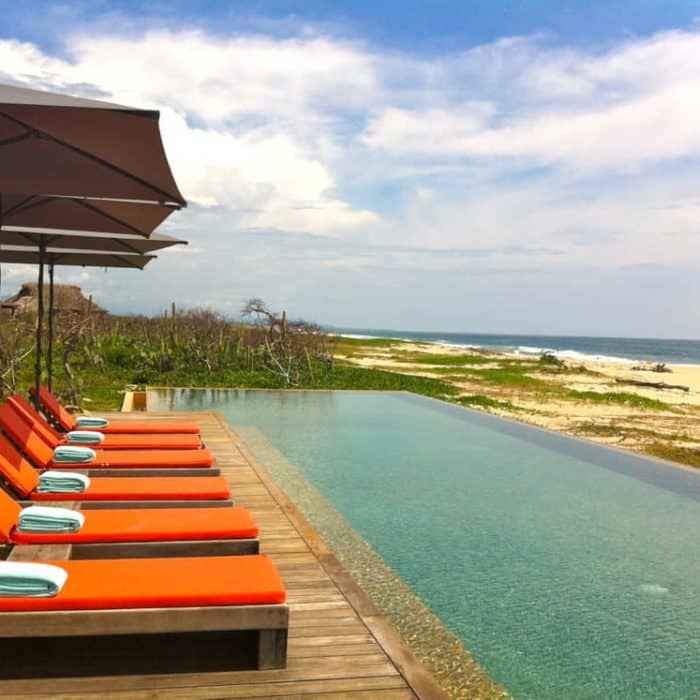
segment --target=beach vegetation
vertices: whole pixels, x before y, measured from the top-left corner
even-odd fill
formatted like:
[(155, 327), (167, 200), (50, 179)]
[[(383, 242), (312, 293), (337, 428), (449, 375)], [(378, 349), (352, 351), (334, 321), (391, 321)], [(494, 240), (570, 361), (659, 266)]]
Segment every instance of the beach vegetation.
[(493, 385), (509, 387), (526, 388), (530, 390), (546, 390), (549, 386), (548, 382), (540, 378), (534, 377), (527, 373), (526, 368), (519, 366), (511, 365), (504, 367), (476, 369), (472, 370), (472, 375), (476, 378)]
[(500, 400), (481, 394), (468, 395), (461, 396), (456, 399), (457, 403), (469, 407), (475, 407), (487, 409), (497, 409), (511, 411), (518, 411), (522, 409), (511, 402)]
[(700, 449), (695, 447), (679, 446), (672, 443), (656, 441), (649, 444), (644, 447), (644, 452), (651, 456), (670, 461), (677, 462), (689, 466), (700, 469)]
[(426, 365), (447, 366), (456, 367), (488, 364), (494, 360), (485, 355), (463, 354), (437, 354), (421, 352), (402, 352), (392, 354), (388, 359), (397, 362), (412, 364)]
[(563, 398), (573, 401), (613, 404), (618, 404), (636, 408), (666, 411), (674, 410), (671, 405), (659, 400), (650, 398), (627, 392), (606, 392), (586, 391), (568, 390), (563, 394)]
[(384, 338), (352, 338), (344, 336), (330, 336), (330, 340), (333, 346), (334, 354), (347, 357), (360, 356), (364, 355), (368, 349), (376, 350), (387, 349), (392, 349), (395, 347), (399, 347), (407, 342), (398, 339)]

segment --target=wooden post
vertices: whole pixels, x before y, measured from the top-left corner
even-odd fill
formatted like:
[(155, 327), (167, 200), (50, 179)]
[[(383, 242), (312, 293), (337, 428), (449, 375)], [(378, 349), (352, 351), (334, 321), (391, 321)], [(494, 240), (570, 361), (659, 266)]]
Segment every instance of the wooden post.
[(53, 322), (54, 318), (54, 263), (50, 261), (49, 268), (49, 302), (48, 325), (48, 339), (47, 362), (47, 384), (49, 391), (53, 391), (52, 380), (53, 350), (54, 332), (54, 326)]
[(39, 248), (38, 298), (36, 337), (35, 383), (35, 389), (34, 402), (37, 410), (40, 410), (40, 404), (39, 397), (41, 381), (42, 357), (42, 346), (43, 324), (44, 309), (43, 298), (44, 276), (44, 262), (46, 249), (45, 244), (42, 243)]

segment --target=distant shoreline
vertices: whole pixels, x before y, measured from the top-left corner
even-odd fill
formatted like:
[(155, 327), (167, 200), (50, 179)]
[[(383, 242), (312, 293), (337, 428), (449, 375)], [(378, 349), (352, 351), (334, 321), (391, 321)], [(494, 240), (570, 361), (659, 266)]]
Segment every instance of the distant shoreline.
[(338, 341), (337, 360), (368, 370), (378, 370), (440, 383), (445, 389), (445, 400), (576, 436), (700, 468), (700, 364), (690, 364), (649, 362), (640, 360), (612, 361), (608, 358), (575, 356), (557, 358), (518, 354), (432, 341), (410, 341), (379, 336), (356, 339), (357, 334), (343, 334)]
[(613, 363), (623, 365), (641, 363), (656, 363), (661, 362), (681, 366), (700, 366), (700, 340), (682, 339), (622, 338), (583, 336), (555, 336), (463, 333), (436, 333), (417, 331), (398, 331), (378, 329), (330, 329), (328, 333), (358, 340), (389, 339), (407, 342), (435, 344), (444, 348), (453, 347), (462, 350), (486, 351), (524, 358), (537, 358), (547, 351), (562, 360), (572, 361)]

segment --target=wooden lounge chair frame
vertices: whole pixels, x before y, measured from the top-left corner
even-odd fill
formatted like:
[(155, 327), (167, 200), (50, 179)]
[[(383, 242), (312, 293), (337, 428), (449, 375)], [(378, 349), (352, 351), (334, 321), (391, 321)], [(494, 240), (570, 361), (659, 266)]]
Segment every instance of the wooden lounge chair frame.
[(53, 544), (44, 544), (40, 545), (26, 544), (14, 545), (6, 559), (14, 561), (34, 561), (39, 553), (51, 546), (51, 556), (60, 559), (72, 560), (138, 558), (193, 557), (199, 557), (256, 554), (260, 553), (260, 543), (258, 538), (236, 538), (234, 539), (199, 540), (187, 540), (124, 542)]
[[(37, 677), (37, 665), (43, 675), (81, 675), (107, 675), (111, 673), (165, 673), (182, 672), (184, 663), (202, 662), (208, 670), (243, 670), (235, 665), (243, 660), (245, 667), (258, 670), (285, 668), (289, 620), (288, 604), (266, 604), (198, 607), (60, 611), (0, 612), (0, 674), (4, 677)], [(190, 651), (185, 658), (172, 650), (177, 643)], [(26, 668), (29, 655), (32, 669)]]

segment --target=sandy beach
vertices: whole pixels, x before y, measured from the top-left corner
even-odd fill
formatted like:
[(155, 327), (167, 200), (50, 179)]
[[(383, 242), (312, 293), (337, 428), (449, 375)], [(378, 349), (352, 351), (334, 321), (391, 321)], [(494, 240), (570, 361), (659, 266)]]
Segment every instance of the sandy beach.
[[(382, 346), (362, 345), (343, 359), (361, 366), (438, 379), (457, 387), (461, 398), (471, 407), (604, 443), (692, 464), (700, 444), (700, 365), (665, 365), (665, 371), (654, 371), (654, 365), (646, 363), (567, 359), (549, 365), (532, 356), (468, 349), (440, 343), (398, 342)], [(510, 367), (516, 367), (535, 382), (501, 383), (484, 378), (484, 370), (506, 371)], [(439, 358), (465, 359), (463, 366)], [(474, 397), (488, 397), (481, 404)], [(455, 371), (446, 371), (445, 362)]]

